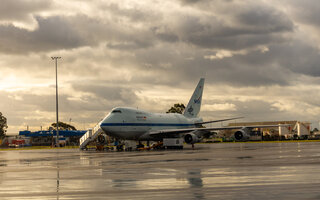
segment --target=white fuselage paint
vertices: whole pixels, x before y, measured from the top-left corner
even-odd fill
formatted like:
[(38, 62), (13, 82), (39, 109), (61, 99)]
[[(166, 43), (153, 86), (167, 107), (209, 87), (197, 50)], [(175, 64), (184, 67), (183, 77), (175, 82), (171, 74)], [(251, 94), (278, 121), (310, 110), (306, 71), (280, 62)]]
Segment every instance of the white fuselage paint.
[(115, 108), (101, 121), (100, 125), (103, 131), (107, 134), (113, 136), (117, 138), (128, 140), (158, 140), (150, 136), (149, 133), (157, 131), (173, 129), (194, 128), (196, 123), (202, 122), (202, 118), (188, 118), (183, 115), (175, 113), (168, 113), (164, 114), (160, 113), (152, 113), (132, 108)]

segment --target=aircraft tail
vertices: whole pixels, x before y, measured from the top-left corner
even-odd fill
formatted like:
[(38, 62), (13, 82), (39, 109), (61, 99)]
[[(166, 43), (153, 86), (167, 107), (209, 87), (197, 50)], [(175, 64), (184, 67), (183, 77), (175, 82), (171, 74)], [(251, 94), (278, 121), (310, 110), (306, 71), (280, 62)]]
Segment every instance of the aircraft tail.
[(204, 83), (205, 79), (203, 78), (201, 78), (187, 106), (184, 112), (184, 116), (188, 117), (189, 118), (193, 118), (197, 117), (200, 111), (201, 106), (202, 98)]

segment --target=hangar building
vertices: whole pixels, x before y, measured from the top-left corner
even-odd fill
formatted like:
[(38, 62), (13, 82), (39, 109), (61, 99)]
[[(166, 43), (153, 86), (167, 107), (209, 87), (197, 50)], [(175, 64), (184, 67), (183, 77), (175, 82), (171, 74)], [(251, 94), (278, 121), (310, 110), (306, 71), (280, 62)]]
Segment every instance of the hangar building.
[[(19, 132), (19, 136), (23, 136), (27, 138), (30, 138), (30, 143), (35, 146), (49, 146), (53, 144), (54, 144), (56, 136), (56, 130), (47, 130), (45, 131), (37, 131), (33, 132), (29, 131), (21, 131)], [(79, 144), (79, 140), (86, 132), (87, 131), (77, 130), (59, 130), (59, 139), (60, 143), (63, 142), (65, 146), (66, 145), (78, 146)]]
[(278, 139), (285, 138), (283, 139), (298, 138), (306, 138), (310, 136), (310, 132), (311, 126), (310, 128), (311, 123), (307, 122), (295, 121), (271, 121), (269, 122), (247, 122), (233, 123), (229, 123), (228, 126), (239, 126), (260, 125), (272, 125), (287, 124), (290, 126), (286, 126), (267, 128), (265, 128), (255, 129), (260, 131), (261, 133), (261, 139), (265, 139), (269, 138)]

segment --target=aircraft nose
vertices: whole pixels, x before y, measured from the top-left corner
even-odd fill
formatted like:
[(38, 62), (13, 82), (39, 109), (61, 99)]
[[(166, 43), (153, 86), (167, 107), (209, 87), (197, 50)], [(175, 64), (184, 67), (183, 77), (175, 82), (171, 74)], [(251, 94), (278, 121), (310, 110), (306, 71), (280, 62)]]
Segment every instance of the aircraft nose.
[(109, 116), (106, 116), (102, 122), (103, 123), (108, 123), (112, 122), (112, 115), (107, 115)]
[(109, 115), (105, 117), (102, 121), (100, 125), (101, 128), (105, 131), (110, 131), (110, 124), (112, 119), (113, 118)]

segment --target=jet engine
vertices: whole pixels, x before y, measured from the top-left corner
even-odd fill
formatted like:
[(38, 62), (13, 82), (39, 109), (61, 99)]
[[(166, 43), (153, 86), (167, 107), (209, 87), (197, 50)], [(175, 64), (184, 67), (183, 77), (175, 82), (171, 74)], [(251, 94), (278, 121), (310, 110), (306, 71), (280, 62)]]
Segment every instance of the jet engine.
[(247, 141), (250, 137), (250, 130), (247, 128), (243, 128), (239, 130), (234, 133), (234, 138), (238, 141)]
[(196, 134), (192, 133), (189, 133), (184, 136), (184, 141), (188, 144), (193, 144), (201, 141), (201, 137), (200, 139)]

